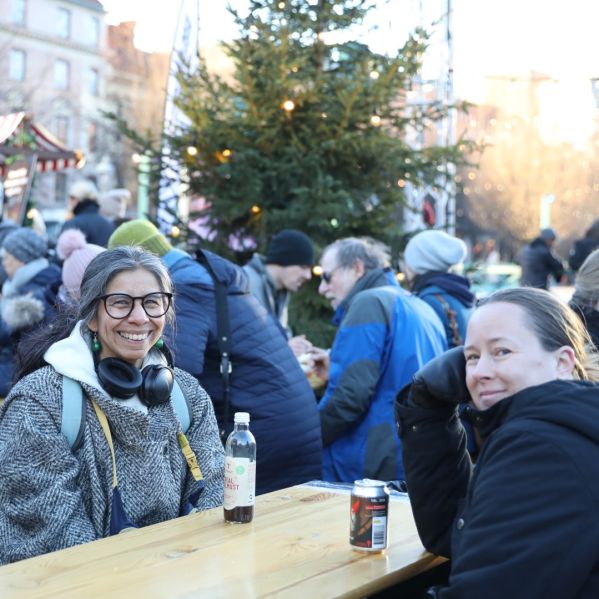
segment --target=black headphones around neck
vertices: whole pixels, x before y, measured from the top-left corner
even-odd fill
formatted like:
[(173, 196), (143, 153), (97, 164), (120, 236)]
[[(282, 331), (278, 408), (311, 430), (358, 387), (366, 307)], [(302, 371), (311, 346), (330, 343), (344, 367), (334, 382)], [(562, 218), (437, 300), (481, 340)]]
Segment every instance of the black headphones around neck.
[(137, 394), (143, 404), (149, 407), (159, 405), (168, 401), (170, 397), (174, 383), (174, 371), (172, 367), (172, 356), (165, 346), (162, 350), (167, 359), (168, 366), (157, 364), (147, 365), (141, 370), (132, 364), (121, 359), (112, 357), (99, 360), (96, 365), (96, 370), (99, 382), (108, 394), (119, 399), (128, 399)]

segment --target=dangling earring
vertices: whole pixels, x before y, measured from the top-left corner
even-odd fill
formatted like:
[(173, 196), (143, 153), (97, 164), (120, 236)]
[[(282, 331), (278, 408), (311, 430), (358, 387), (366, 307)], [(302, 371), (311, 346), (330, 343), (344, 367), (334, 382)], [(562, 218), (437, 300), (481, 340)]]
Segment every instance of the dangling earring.
[(101, 351), (102, 347), (100, 342), (98, 341), (97, 336), (97, 332), (92, 332), (92, 342), (91, 346), (92, 352), (97, 353)]
[(154, 346), (156, 349), (161, 350), (164, 346), (164, 341), (162, 337), (161, 337), (155, 342)]

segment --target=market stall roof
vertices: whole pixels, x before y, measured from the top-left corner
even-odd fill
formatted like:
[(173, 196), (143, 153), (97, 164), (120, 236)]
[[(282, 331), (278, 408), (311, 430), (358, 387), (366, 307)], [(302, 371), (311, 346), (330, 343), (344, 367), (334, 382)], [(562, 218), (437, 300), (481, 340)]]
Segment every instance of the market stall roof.
[[(6, 168), (5, 161), (6, 157), (19, 154), (30, 155), (35, 154), (37, 158), (36, 167), (37, 172), (59, 171), (68, 168), (81, 168), (85, 163), (85, 159), (81, 151), (70, 150), (43, 126), (33, 122), (31, 115), (24, 112), (18, 112), (4, 115), (0, 115), (0, 173), (4, 174)], [(24, 139), (28, 140), (24, 146)]]

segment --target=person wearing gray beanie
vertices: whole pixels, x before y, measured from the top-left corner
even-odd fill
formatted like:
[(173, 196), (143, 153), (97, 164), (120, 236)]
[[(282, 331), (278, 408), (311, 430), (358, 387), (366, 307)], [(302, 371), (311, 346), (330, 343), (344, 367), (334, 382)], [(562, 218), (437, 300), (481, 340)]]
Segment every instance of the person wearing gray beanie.
[(45, 257), (48, 249), (46, 239), (29, 228), (20, 227), (8, 234), (5, 238), (2, 247), (4, 253), (8, 253), (20, 262), (26, 264), (34, 260)]
[(50, 264), (46, 258), (47, 240), (29, 228), (19, 227), (5, 237), (0, 253), (2, 257), (2, 265), (8, 277), (2, 285), (2, 297), (0, 301), (0, 396), (6, 397), (12, 385), (18, 344), (23, 336), (42, 323), (49, 322), (54, 315), (54, 294), (60, 284), (61, 276), (60, 270), (56, 265)]
[(465, 243), (460, 239), (439, 230), (425, 230), (412, 237), (406, 246), (403, 259), (408, 280), (414, 293), (432, 307), (444, 326), (449, 348), (461, 345), (465, 337), (467, 323), (472, 312), (475, 298), (470, 289), (470, 283), (467, 278), (448, 271), (463, 261), (467, 252)]
[(294, 336), (288, 324), (288, 306), (291, 294), (299, 290), (301, 286), (311, 279), (315, 256), (313, 242), (306, 234), (298, 230), (287, 229), (278, 232), (271, 239), (268, 245), (266, 255), (256, 253), (252, 258), (243, 268), (248, 277), (250, 285), (250, 290), (280, 325), (288, 338), (290, 346), (296, 356), (300, 356), (311, 349), (311, 344), (302, 336)]

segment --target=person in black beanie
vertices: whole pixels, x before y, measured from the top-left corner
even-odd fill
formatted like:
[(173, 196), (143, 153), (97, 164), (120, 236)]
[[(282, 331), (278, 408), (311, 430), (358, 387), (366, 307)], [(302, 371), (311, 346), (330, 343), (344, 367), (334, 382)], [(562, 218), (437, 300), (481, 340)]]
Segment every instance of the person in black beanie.
[(266, 256), (256, 253), (252, 258), (243, 268), (249, 279), (250, 290), (265, 307), (280, 325), (288, 339), (291, 348), (297, 357), (309, 350), (312, 345), (302, 336), (294, 337), (292, 332), (288, 325), (288, 306), (291, 294), (299, 290), (302, 285), (311, 279), (315, 256), (314, 247), (310, 238), (304, 233), (298, 230), (286, 229), (275, 234), (268, 245)]

